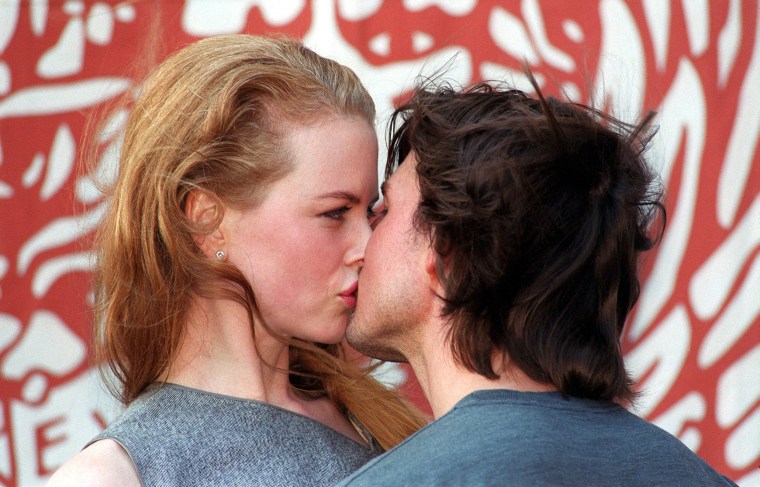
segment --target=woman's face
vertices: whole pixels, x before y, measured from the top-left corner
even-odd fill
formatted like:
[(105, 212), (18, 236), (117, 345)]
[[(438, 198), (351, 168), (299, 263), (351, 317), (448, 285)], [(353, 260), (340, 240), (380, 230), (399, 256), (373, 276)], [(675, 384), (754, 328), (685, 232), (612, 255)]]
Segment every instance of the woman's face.
[(355, 294), (359, 271), (363, 264), (364, 250), (370, 234), (369, 211), (377, 199), (377, 139), (372, 126), (362, 119), (333, 117), (309, 126), (291, 126), (286, 142), (294, 160), (294, 170), (271, 187), (263, 202), (253, 209), (240, 211), (227, 208), (222, 224), (228, 261), (237, 266), (251, 283), (262, 315), (272, 330), (287, 336), (320, 343), (336, 343), (343, 339), (348, 320), (356, 302)]

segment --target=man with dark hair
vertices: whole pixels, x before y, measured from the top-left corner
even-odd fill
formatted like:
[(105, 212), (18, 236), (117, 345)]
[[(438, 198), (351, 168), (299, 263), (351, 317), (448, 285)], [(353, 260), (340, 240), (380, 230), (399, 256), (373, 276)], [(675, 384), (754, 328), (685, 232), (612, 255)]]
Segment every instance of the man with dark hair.
[(542, 96), (536, 84), (537, 98), (483, 84), (458, 92), (449, 88), (421, 89), (393, 115), (389, 156), (383, 188), (384, 207), (374, 225), (360, 278), (357, 310), (346, 332), (349, 343), (367, 355), (385, 360), (410, 362), (437, 419), (345, 481), (343, 485), (711, 485), (732, 485), (674, 437), (624, 409), (636, 397), (619, 348), (623, 325), (639, 294), (637, 263), (640, 253), (654, 247), (664, 223), (664, 211), (643, 153), (650, 136), (649, 117), (639, 125), (631, 126), (590, 108)]

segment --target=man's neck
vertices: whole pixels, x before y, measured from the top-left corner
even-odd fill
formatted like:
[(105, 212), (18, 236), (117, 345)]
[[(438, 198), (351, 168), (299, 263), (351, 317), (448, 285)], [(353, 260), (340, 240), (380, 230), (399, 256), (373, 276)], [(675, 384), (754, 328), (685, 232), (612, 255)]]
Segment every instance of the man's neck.
[(504, 371), (495, 379), (489, 379), (484, 376), (469, 370), (455, 361), (450, 345), (441, 332), (436, 334), (425, 341), (418, 354), (411, 354), (408, 358), (423, 391), (429, 402), (435, 418), (439, 418), (450, 410), (463, 398), (473, 392), (481, 390), (506, 389), (527, 392), (539, 392), (556, 390), (553, 386), (534, 381), (519, 369), (509, 365), (498, 368)]

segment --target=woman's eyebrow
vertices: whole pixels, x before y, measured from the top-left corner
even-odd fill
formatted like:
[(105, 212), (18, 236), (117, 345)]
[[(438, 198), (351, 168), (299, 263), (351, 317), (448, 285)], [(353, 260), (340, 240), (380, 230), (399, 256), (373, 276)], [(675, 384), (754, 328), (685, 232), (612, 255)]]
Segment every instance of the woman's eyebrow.
[(315, 196), (314, 199), (342, 199), (354, 204), (360, 201), (359, 197), (353, 193), (346, 191), (334, 191), (325, 193)]

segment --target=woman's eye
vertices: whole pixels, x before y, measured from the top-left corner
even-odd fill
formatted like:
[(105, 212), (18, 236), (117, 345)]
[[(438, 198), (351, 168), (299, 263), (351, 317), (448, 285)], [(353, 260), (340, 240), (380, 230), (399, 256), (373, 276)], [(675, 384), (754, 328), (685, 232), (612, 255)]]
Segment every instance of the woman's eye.
[(351, 209), (347, 206), (331, 210), (322, 214), (325, 217), (334, 220), (341, 220), (344, 214)]

